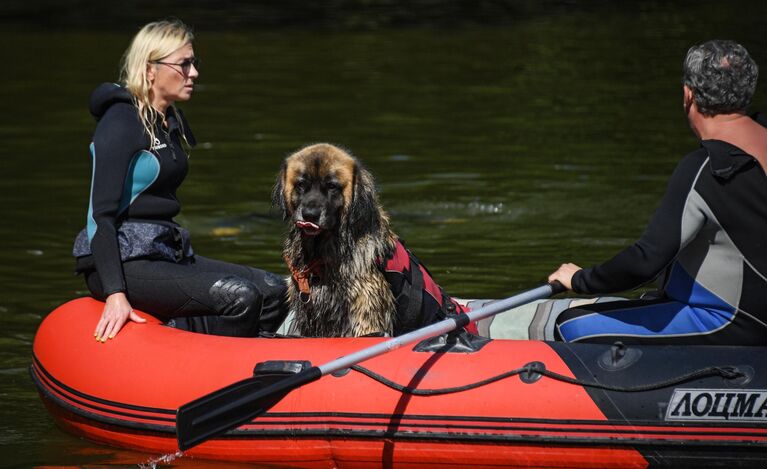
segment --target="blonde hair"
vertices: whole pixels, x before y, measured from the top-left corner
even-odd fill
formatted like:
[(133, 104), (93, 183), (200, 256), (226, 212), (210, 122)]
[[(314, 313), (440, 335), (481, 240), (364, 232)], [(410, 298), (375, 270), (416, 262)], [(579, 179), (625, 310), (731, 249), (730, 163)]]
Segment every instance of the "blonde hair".
[[(154, 125), (160, 113), (151, 105), (151, 84), (147, 76), (147, 65), (152, 62), (160, 60), (187, 44), (192, 42), (194, 38), (191, 28), (178, 19), (167, 19), (146, 24), (135, 36), (122, 58), (121, 66), (120, 81), (132, 95), (138, 112), (139, 118), (148, 136), (151, 147), (155, 139)], [(186, 138), (182, 128), (182, 136), (186, 142)]]

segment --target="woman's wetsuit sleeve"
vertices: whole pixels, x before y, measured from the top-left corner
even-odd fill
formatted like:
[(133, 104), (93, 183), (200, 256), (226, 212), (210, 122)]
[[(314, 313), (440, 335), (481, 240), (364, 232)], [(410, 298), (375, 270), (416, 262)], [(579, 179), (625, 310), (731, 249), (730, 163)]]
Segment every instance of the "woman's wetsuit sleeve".
[[(642, 236), (636, 242), (619, 253), (611, 259), (599, 265), (577, 271), (572, 280), (573, 290), (578, 293), (595, 294), (619, 292), (636, 288), (656, 278), (673, 260), (684, 245), (696, 235), (705, 220), (700, 216), (684, 217), (688, 196), (694, 189), (695, 182), (705, 158), (705, 151), (698, 151), (690, 154), (681, 161), (672, 175), (665, 194)], [(683, 223), (687, 224), (683, 230)]]
[(92, 166), (92, 175), (88, 231), (94, 263), (106, 295), (126, 290), (117, 235), (118, 217), (127, 207), (128, 197), (125, 193), (126, 179), (134, 155), (147, 147), (148, 140), (137, 118), (135, 107), (128, 104), (115, 104), (101, 119), (95, 131), (91, 148)]

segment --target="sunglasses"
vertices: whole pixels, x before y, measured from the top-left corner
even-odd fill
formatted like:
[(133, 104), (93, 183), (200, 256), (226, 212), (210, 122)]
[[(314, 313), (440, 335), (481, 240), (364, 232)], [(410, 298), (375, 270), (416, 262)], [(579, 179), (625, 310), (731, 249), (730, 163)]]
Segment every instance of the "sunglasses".
[(200, 65), (200, 60), (195, 57), (193, 58), (186, 59), (179, 63), (174, 63), (159, 61), (153, 61), (150, 63), (156, 64), (160, 64), (170, 66), (176, 66), (180, 67), (181, 73), (186, 76), (187, 76), (191, 70), (192, 65), (199, 71)]

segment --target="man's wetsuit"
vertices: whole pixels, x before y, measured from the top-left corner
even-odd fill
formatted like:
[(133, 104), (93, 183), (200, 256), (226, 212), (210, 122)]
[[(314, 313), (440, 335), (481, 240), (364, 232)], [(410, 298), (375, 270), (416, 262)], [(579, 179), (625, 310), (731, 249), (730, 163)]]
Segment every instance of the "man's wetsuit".
[[(701, 141), (701, 147), (684, 158), (673, 173), (665, 195), (642, 237), (634, 244), (603, 264), (577, 272), (572, 279), (573, 290), (578, 293), (599, 294), (633, 289), (653, 279), (665, 271), (663, 295), (660, 299), (602, 303), (566, 310), (557, 319), (558, 338), (567, 341), (669, 343), (693, 343), (759, 345), (767, 344), (767, 178), (763, 169), (755, 158), (729, 143), (717, 140)], [(758, 117), (758, 121), (765, 127), (764, 118)]]
[(172, 107), (168, 107), (165, 127), (160, 116), (154, 128), (155, 138), (151, 145), (139, 118), (130, 93), (121, 86), (106, 83), (98, 87), (91, 97), (90, 110), (98, 122), (90, 148), (93, 168), (89, 208), (86, 227), (77, 237), (74, 249), (78, 271), (85, 272), (87, 285), (95, 297), (103, 299), (115, 292), (125, 292), (132, 306), (166, 320), (182, 316), (197, 316), (194, 320), (179, 320), (185, 328), (224, 335), (250, 335), (262, 328), (272, 330), (279, 326), (287, 311), (284, 302), (286, 287), (282, 279), (265, 271), (204, 258), (193, 254), (188, 232), (172, 221), (182, 208), (175, 194), (187, 174), (188, 157), (181, 143), (183, 139), (194, 146), (194, 140), (184, 116)]

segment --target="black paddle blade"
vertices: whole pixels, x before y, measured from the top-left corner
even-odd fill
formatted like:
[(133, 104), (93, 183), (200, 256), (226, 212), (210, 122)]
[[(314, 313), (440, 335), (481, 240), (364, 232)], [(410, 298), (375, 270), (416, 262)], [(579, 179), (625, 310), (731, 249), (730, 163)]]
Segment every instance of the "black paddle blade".
[(245, 379), (201, 397), (182, 406), (177, 410), (176, 421), (176, 429), (179, 449), (184, 451), (220, 434), (237, 427), (262, 414), (281, 400), (292, 390), (316, 380), (322, 376), (321, 371), (316, 366), (294, 375), (276, 374), (260, 375)]

